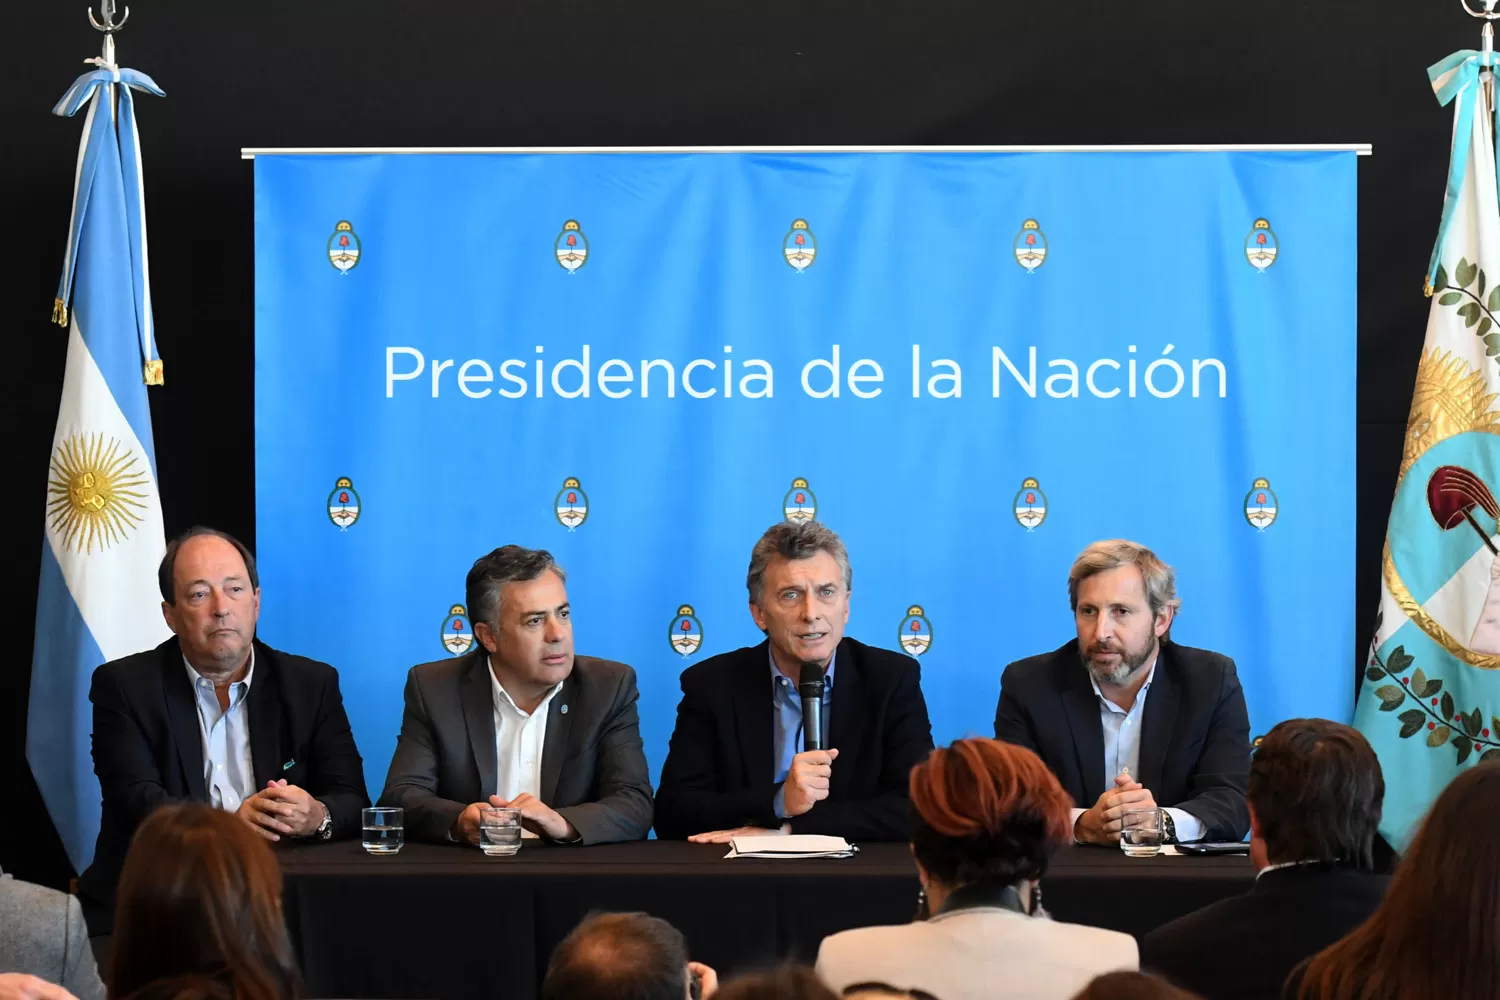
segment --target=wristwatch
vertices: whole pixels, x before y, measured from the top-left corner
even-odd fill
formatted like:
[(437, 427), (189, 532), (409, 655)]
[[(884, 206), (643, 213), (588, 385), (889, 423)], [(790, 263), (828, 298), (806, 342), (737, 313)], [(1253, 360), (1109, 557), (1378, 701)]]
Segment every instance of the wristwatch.
[(319, 800), (319, 803), (323, 810), (323, 819), (314, 834), (315, 838), (321, 841), (327, 841), (331, 839), (333, 832), (333, 824), (331, 813), (326, 804)]
[(1165, 843), (1170, 844), (1177, 844), (1177, 837), (1175, 827), (1175, 823), (1170, 813), (1162, 809), (1163, 838)]

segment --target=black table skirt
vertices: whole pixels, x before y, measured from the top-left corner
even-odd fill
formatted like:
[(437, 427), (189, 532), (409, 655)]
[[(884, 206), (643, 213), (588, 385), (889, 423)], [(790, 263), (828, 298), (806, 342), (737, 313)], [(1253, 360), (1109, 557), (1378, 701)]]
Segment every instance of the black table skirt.
[[(369, 857), (357, 843), (294, 845), (278, 850), (285, 876), (287, 922), (313, 997), (466, 1000), (534, 997), (553, 947), (591, 910), (640, 910), (665, 918), (685, 933), (693, 957), (726, 974), (790, 958), (812, 962), (823, 936), (852, 927), (908, 922), (915, 910), (918, 884), (908, 848), (901, 844), (867, 844), (855, 858), (836, 860), (724, 860), (727, 847), (652, 841), (581, 848), (528, 845), (514, 858), (489, 858), (473, 847), (409, 844), (397, 856)], [(1205, 904), (1247, 890), (1254, 873), (1247, 857), (1128, 859), (1116, 850), (1078, 847), (1060, 852), (1043, 884), (1043, 903), (1055, 918), (1140, 934)]]

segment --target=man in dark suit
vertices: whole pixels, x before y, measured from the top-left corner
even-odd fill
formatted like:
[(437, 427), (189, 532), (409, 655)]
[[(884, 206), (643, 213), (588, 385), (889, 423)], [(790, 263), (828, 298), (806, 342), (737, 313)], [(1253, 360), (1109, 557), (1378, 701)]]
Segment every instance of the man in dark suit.
[[(686, 670), (681, 677), (683, 696), (657, 796), (657, 836), (721, 844), (739, 835), (781, 832), (832, 834), (855, 840), (905, 840), (909, 833), (907, 787), (909, 771), (932, 749), (930, 726), (915, 659), (842, 637), (848, 617), (852, 573), (845, 548), (836, 534), (816, 521), (777, 523), (754, 546), (747, 581), (751, 614), (768, 641), (716, 656)], [(812, 663), (823, 673), (824, 750), (803, 751), (801, 700), (797, 689), (803, 666)]]
[(1074, 799), (1074, 837), (1082, 843), (1118, 844), (1127, 811), (1163, 807), (1167, 838), (1177, 842), (1242, 839), (1250, 826), (1243, 793), (1249, 764), (1249, 728), (1247, 710), (1233, 661), (1219, 654), (1170, 642), (1170, 629), (1178, 606), (1174, 572), (1148, 549), (1126, 540), (1094, 542), (1076, 559), (1068, 581), (1078, 637), (1056, 651), (1011, 663), (1004, 671), (995, 722), (996, 738), (1028, 747), (1042, 757)]
[(175, 636), (154, 649), (104, 664), (93, 675), (90, 696), (93, 707), (93, 758), (103, 797), (101, 826), (93, 862), (80, 878), (79, 893), (92, 934), (102, 937), (112, 928), (115, 887), (132, 835), (145, 816), (159, 805), (182, 800), (200, 801), (236, 813), (266, 839), (346, 837), (360, 832), (362, 808), (368, 805), (360, 758), (344, 708), (334, 667), (277, 650), (255, 639), (260, 591), (254, 558), (240, 542), (221, 532), (197, 526), (169, 544), (158, 572), (164, 616)]
[(1377, 910), (1389, 880), (1373, 872), (1373, 847), (1381, 816), (1384, 786), (1379, 762), (1365, 738), (1351, 727), (1321, 719), (1296, 719), (1277, 724), (1256, 749), (1249, 774), (1248, 799), (1251, 818), (1251, 857), (1259, 872), (1253, 888), (1245, 895), (1224, 899), (1154, 930), (1142, 940), (1141, 965), (1210, 1000), (1256, 1000), (1281, 997), (1283, 983), (1297, 965), (1349, 933)]
[(418, 665), (408, 673), (402, 729), (380, 801), (404, 808), (406, 830), (419, 840), (479, 843), (480, 811), (487, 805), (519, 808), (526, 833), (560, 843), (592, 844), (644, 838), (652, 823), (652, 792), (638, 724), (636, 674), (627, 664), (574, 655), (572, 626), (564, 573), (548, 552), (509, 545), (478, 559), (467, 576), (466, 595), (479, 646), (462, 657)]

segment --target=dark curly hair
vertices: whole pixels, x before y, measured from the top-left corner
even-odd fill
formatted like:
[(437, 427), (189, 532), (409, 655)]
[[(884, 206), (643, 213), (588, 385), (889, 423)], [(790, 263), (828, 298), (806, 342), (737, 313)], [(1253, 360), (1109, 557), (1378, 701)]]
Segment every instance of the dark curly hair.
[(930, 876), (951, 887), (984, 882), (1008, 885), (1041, 878), (1054, 851), (1069, 838), (1071, 799), (1038, 756), (1026, 748), (985, 738), (965, 738), (931, 752), (926, 760), (912, 770), (909, 783), (912, 825), (911, 845), (917, 861)]

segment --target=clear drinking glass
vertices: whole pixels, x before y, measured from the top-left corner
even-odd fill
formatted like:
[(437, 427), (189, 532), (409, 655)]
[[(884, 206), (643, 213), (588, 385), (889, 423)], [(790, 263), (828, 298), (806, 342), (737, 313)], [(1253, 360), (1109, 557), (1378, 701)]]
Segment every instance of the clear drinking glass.
[(397, 854), (404, 844), (404, 813), (402, 808), (378, 806), (362, 809), (362, 846), (368, 853), (378, 855)]
[(485, 854), (491, 856), (508, 856), (516, 854), (520, 847), (522, 837), (521, 814), (519, 809), (507, 807), (486, 807), (480, 811), (480, 846)]
[(1120, 844), (1125, 855), (1129, 857), (1153, 857), (1160, 853), (1163, 841), (1163, 829), (1162, 810), (1158, 808), (1126, 811), (1125, 815)]

